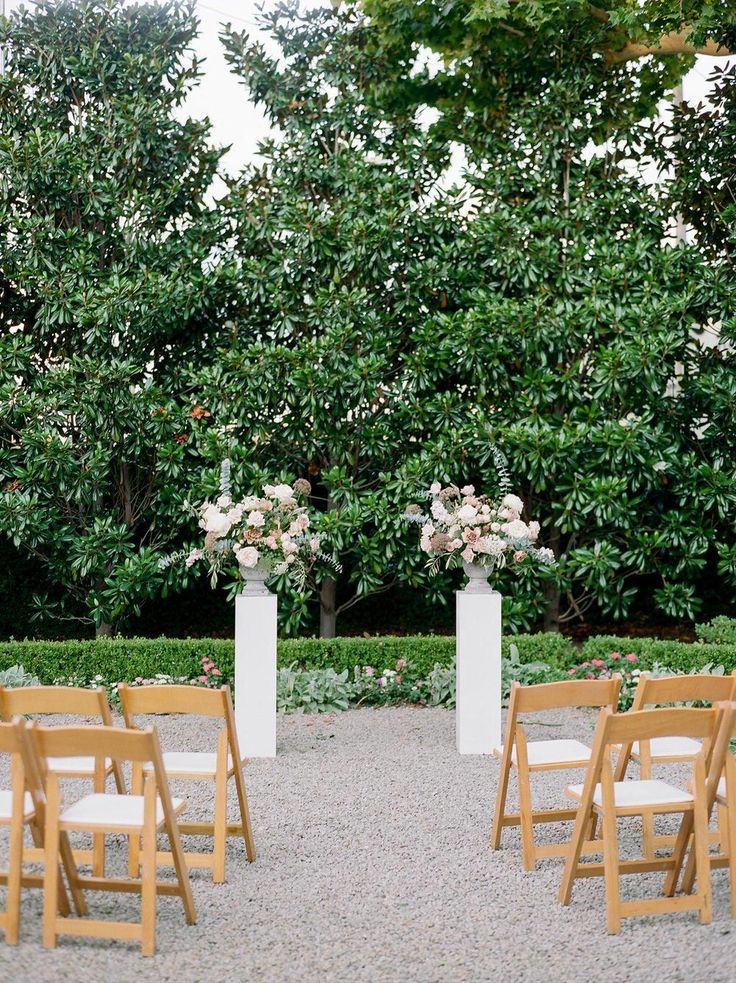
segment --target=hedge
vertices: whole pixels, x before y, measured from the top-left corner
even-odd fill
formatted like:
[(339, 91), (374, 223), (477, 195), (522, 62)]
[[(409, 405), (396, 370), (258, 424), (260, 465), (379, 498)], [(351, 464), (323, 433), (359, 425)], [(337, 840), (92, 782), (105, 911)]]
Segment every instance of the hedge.
[[(150, 678), (157, 673), (191, 677), (198, 674), (201, 659), (205, 656), (212, 660), (228, 680), (233, 677), (234, 643), (229, 639), (173, 639), (164, 637), (155, 639), (140, 638), (52, 641), (16, 641), (0, 643), (0, 671), (20, 663), (47, 684), (58, 678), (75, 674), (90, 678), (98, 673), (112, 681), (129, 681), (138, 677)], [(278, 665), (287, 666), (295, 662), (304, 669), (333, 667), (338, 672), (359, 665), (370, 665), (377, 669), (394, 668), (396, 661), (402, 658), (413, 664), (421, 674), (429, 672), (436, 662), (447, 666), (454, 655), (455, 638), (450, 636), (379, 636), (370, 638), (346, 637), (331, 639), (303, 638), (278, 640)], [(575, 661), (575, 652), (570, 642), (559, 634), (540, 634), (503, 636), (503, 653), (507, 656), (511, 642), (517, 645), (522, 663), (542, 661), (561, 668)]]
[(698, 642), (692, 643), (646, 638), (635, 638), (612, 636), (592, 636), (583, 645), (580, 660), (589, 660), (607, 655), (612, 651), (636, 654), (639, 668), (648, 668), (655, 662), (670, 669), (686, 672), (701, 669), (705, 664), (723, 665), (726, 672), (730, 672), (736, 669), (736, 644), (711, 644)]

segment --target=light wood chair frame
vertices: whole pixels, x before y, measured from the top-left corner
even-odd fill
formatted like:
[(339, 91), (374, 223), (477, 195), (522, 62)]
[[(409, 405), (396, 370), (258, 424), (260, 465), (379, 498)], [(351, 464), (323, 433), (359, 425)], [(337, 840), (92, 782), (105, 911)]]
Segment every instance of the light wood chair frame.
[[(729, 867), (729, 876), (732, 916), (736, 918), (736, 760), (730, 750), (730, 743), (736, 736), (736, 701), (717, 705), (722, 711), (721, 724), (714, 744), (709, 766), (706, 786), (707, 804), (707, 816), (709, 821), (714, 807), (718, 809), (721, 850), (709, 856), (710, 869)], [(676, 838), (673, 854), (675, 862), (665, 881), (664, 893), (671, 897), (675, 895), (679, 878), (682, 872), (681, 890), (687, 894), (691, 893), (698, 873), (692, 848), (693, 834), (692, 816), (685, 815)], [(719, 781), (725, 777), (725, 795), (719, 794)]]
[[(0, 687), (0, 719), (9, 720), (18, 715), (31, 716), (43, 716), (57, 714), (99, 719), (101, 726), (113, 727), (113, 722), (105, 687), (89, 688), (58, 686), (34, 686), (13, 688)], [(100, 776), (96, 769), (93, 774), (75, 769), (54, 769), (60, 778), (92, 779), (94, 792), (104, 792), (108, 777), (112, 774), (118, 794), (125, 794), (126, 788), (122, 769), (117, 762), (111, 761)], [(92, 849), (74, 849), (75, 864), (90, 864), (94, 876), (103, 876), (105, 867), (104, 836), (94, 835)], [(41, 850), (27, 851), (26, 860), (42, 860)]]
[[(130, 826), (126, 823), (65, 820), (60, 796), (59, 775), (50, 771), (46, 773), (46, 804), (43, 945), (48, 948), (56, 947), (58, 935), (112, 938), (140, 941), (142, 955), (154, 955), (156, 943), (156, 904), (158, 895), (178, 896), (181, 900), (187, 924), (195, 924), (196, 916), (189, 875), (180, 841), (176, 817), (186, 803), (175, 806), (172, 800), (155, 727), (136, 732), (113, 727), (43, 728), (31, 725), (30, 729), (41, 759), (52, 757), (95, 756), (97, 774), (104, 773), (106, 758), (117, 762), (150, 763), (143, 789), (143, 820), (139, 831), (142, 838), (141, 877), (128, 879), (100, 876), (78, 876), (78, 886), (86, 890), (138, 893), (141, 898), (141, 918), (138, 923), (93, 919), (74, 919), (58, 914), (53, 900), (57, 891), (59, 845), (62, 837), (75, 830), (99, 833), (130, 833)], [(175, 880), (158, 881), (156, 867), (157, 838), (160, 831), (168, 837), (175, 874)], [(161, 819), (156, 815), (159, 801), (161, 808)]]
[[(500, 849), (502, 832), (505, 827), (521, 826), (522, 863), (524, 871), (534, 870), (538, 859), (565, 856), (566, 844), (536, 844), (534, 840), (534, 825), (574, 820), (578, 811), (574, 808), (533, 809), (531, 795), (531, 775), (538, 771), (563, 770), (580, 770), (588, 767), (588, 762), (565, 761), (529, 765), (525, 728), (519, 720), (520, 713), (534, 713), (562, 707), (609, 707), (615, 711), (618, 703), (621, 679), (618, 675), (610, 679), (598, 680), (569, 680), (523, 687), (517, 682), (512, 682), (507, 714), (501, 766), (490, 839), (491, 849)], [(519, 812), (508, 814), (505, 810), (511, 769), (516, 768), (519, 804)], [(595, 840), (588, 844), (588, 852), (599, 852), (600, 846)], [(512, 755), (516, 748), (516, 761)]]
[[(574, 881), (578, 877), (603, 876), (605, 885), (606, 923), (609, 934), (618, 934), (623, 917), (692, 910), (697, 912), (701, 925), (711, 922), (711, 892), (708, 836), (707, 775), (722, 713), (721, 707), (709, 709), (669, 708), (614, 714), (607, 708), (601, 709), (593, 747), (593, 755), (582, 787), (574, 830), (568, 849), (558, 899), (563, 906), (570, 903)], [(619, 817), (653, 815), (680, 812), (689, 819), (694, 842), (693, 859), (698, 875), (698, 890), (693, 895), (620, 901), (619, 878), (621, 874), (666, 871), (670, 875), (677, 870), (676, 856), (620, 860), (616, 822)], [(618, 746), (631, 742), (671, 736), (686, 736), (703, 740), (703, 748), (693, 761), (692, 799), (686, 802), (674, 800), (641, 806), (616, 806), (612, 753)], [(601, 820), (603, 862), (580, 862), (586, 835), (594, 815)], [(594, 802), (596, 786), (600, 786), (600, 805)]]
[[(0, 883), (7, 887), (5, 912), (0, 912), (0, 929), (4, 930), (6, 943), (15, 945), (19, 941), (22, 887), (43, 887), (44, 879), (42, 875), (24, 873), (24, 831), (27, 826), (37, 846), (43, 844), (45, 815), (45, 804), (35, 751), (26, 733), (24, 720), (19, 717), (9, 723), (0, 723), (0, 752), (11, 756), (11, 816), (9, 821), (0, 820), (0, 824), (8, 826), (10, 834), (8, 868), (0, 873)], [(59, 857), (66, 870), (77, 914), (84, 915), (88, 909), (77, 878), (68, 839), (64, 836), (60, 839)], [(68, 915), (70, 911), (68, 895), (63, 879), (59, 877), (57, 881), (56, 905), (61, 914)], [(31, 811), (26, 813), (26, 793), (31, 797)]]
[[(247, 861), (254, 862), (256, 854), (242, 765), (248, 761), (240, 755), (230, 690), (227, 684), (216, 690), (182, 685), (167, 685), (152, 687), (131, 687), (121, 684), (119, 690), (122, 710), (127, 728), (135, 728), (137, 716), (157, 714), (191, 714), (223, 719), (223, 726), (217, 738), (215, 775), (193, 771), (172, 773), (169, 780), (186, 779), (214, 782), (214, 815), (212, 821), (187, 821), (178, 823), (181, 835), (211, 836), (213, 840), (213, 851), (185, 851), (186, 863), (191, 867), (211, 869), (214, 883), (222, 883), (225, 879), (227, 837), (243, 837)], [(227, 788), (230, 777), (234, 777), (240, 816), (240, 823), (227, 823)], [(129, 872), (134, 875), (138, 864), (138, 841), (134, 838), (129, 845)], [(132, 773), (132, 787), (134, 791), (142, 786), (144, 768), (134, 765)], [(171, 858), (167, 852), (158, 852), (158, 864), (171, 864)]]
[[(736, 695), (736, 672), (726, 676), (700, 674), (654, 677), (643, 671), (639, 678), (632, 703), (631, 712), (678, 703), (695, 702), (705, 702), (715, 705), (733, 700)], [(633, 751), (633, 741), (620, 748), (614, 774), (614, 781), (623, 781), (630, 763), (635, 762), (639, 767), (639, 774), (642, 779), (652, 778), (653, 765), (692, 761), (695, 754), (652, 755), (650, 742), (644, 741), (639, 744), (638, 754)], [(677, 838), (672, 835), (657, 835), (654, 828), (654, 817), (644, 816), (642, 822), (642, 838), (643, 856), (654, 859), (658, 850), (667, 849), (671, 851)], [(719, 809), (719, 829), (710, 834), (711, 842), (718, 843), (725, 829)]]

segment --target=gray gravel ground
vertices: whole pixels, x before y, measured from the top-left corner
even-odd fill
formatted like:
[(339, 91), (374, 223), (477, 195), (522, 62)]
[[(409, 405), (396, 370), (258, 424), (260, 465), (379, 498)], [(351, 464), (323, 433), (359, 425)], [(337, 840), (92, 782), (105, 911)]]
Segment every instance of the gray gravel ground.
[[(198, 924), (187, 928), (177, 899), (161, 898), (158, 911), (158, 955), (146, 960), (133, 943), (66, 938), (51, 952), (41, 947), (41, 892), (23, 891), (22, 943), (13, 949), (0, 943), (0, 978), (12, 980), (84, 981), (330, 981), (621, 981), (625, 980), (726, 981), (736, 980), (736, 957), (725, 870), (714, 873), (714, 922), (701, 927), (692, 913), (624, 921), (620, 937), (609, 937), (605, 931), (602, 881), (593, 878), (577, 882), (571, 907), (561, 908), (555, 899), (561, 873), (561, 860), (542, 861), (534, 873), (522, 873), (517, 829), (506, 832), (502, 851), (489, 852), (487, 838), (498, 769), (497, 761), (479, 756), (459, 757), (454, 750), (454, 714), (443, 709), (359, 709), (334, 716), (291, 716), (279, 720), (279, 755), (274, 761), (255, 761), (246, 771), (258, 852), (256, 864), (246, 864), (241, 843), (229, 841), (227, 883), (214, 887), (203, 870), (192, 872)], [(164, 747), (206, 749), (209, 742), (199, 723), (192, 718), (157, 718)], [(567, 711), (548, 718), (552, 726), (530, 726), (530, 737), (591, 735), (595, 717), (587, 711)], [(138, 916), (135, 896), (92, 894), (92, 912), (119, 918)], [(537, 776), (535, 800), (542, 806), (559, 803), (560, 773)], [(184, 786), (192, 819), (206, 814), (208, 784)], [(657, 895), (660, 875), (622, 879), (625, 897), (641, 890)], [(112, 839), (108, 852), (111, 867), (124, 863), (124, 842)], [(636, 840), (634, 826), (622, 830), (622, 853), (635, 854)], [(561, 840), (564, 827), (550, 826), (541, 835)], [(4, 863), (7, 836), (0, 838)]]

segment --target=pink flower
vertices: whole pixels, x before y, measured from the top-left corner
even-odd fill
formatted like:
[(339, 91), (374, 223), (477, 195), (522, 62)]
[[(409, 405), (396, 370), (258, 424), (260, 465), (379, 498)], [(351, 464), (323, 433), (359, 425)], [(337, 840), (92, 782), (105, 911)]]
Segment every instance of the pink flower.
[(386, 685), (386, 680), (383, 676), (376, 678), (376, 684), (381, 687)]
[(399, 674), (398, 674), (394, 677), (394, 681), (398, 684), (400, 684), (402, 680), (402, 676)]
[(620, 658), (620, 653), (618, 652), (612, 652), (609, 657), (610, 659), (615, 660), (619, 660)]
[(513, 555), (514, 561), (519, 562), (525, 558), (526, 554), (523, 550), (516, 550)]
[(630, 662), (635, 662), (637, 657), (634, 653), (628, 653), (625, 657), (626, 660)]
[(212, 675), (220, 677), (222, 674), (220, 670), (216, 668), (212, 668)]
[(590, 672), (586, 674), (586, 678), (589, 679), (595, 679), (595, 674)]
[(374, 670), (372, 667), (368, 666), (364, 666), (364, 674), (369, 677), (372, 677), (374, 674)]
[(590, 662), (586, 661), (582, 663), (581, 662), (580, 668), (588, 667), (590, 664)]
[(575, 672), (576, 671), (574, 667), (572, 667), (568, 669), (568, 675), (573, 675)]
[(198, 681), (201, 683), (206, 683), (207, 679), (207, 677), (203, 675), (202, 675), (198, 677)]
[(595, 667), (599, 668), (603, 666), (603, 661), (599, 659), (592, 659), (591, 661), (591, 665)]
[(406, 667), (406, 660), (402, 658), (401, 658), (397, 660), (395, 668), (396, 668), (396, 671), (399, 671)]

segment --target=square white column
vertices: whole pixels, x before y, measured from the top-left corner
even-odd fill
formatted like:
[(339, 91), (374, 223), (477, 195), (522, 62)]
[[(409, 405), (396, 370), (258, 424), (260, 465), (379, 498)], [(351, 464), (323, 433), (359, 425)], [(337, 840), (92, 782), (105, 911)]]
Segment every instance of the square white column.
[(456, 733), (457, 749), (460, 754), (490, 754), (493, 748), (501, 743), (501, 595), (494, 591), (474, 593), (459, 590), (456, 594)]
[(277, 598), (274, 594), (237, 595), (235, 605), (235, 722), (241, 755), (251, 757), (272, 757), (276, 755), (276, 682), (277, 660)]

